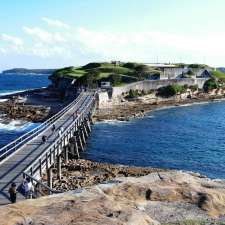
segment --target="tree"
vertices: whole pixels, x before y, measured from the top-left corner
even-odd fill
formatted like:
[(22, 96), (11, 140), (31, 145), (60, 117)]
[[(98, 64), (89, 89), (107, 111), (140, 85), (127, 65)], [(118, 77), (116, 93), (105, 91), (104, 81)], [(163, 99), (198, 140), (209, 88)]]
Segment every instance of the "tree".
[(194, 75), (194, 72), (192, 70), (188, 70), (187, 75), (192, 76)]
[(162, 87), (158, 89), (158, 93), (157, 94), (162, 97), (169, 97), (173, 96), (177, 94), (181, 94), (182, 93), (186, 90), (184, 86), (176, 84), (172, 84), (174, 85), (170, 85), (163, 87)]
[(99, 74), (99, 71), (96, 69), (92, 69), (94, 70), (91, 70), (86, 74), (85, 79), (85, 83), (88, 88), (96, 88), (97, 82), (96, 84), (96, 80)]
[(136, 66), (135, 69), (136, 72), (139, 80), (143, 80), (144, 78), (144, 73), (146, 73), (148, 69), (148, 67), (147, 66), (143, 64), (140, 64)]
[(203, 88), (205, 92), (208, 92), (214, 89), (216, 89), (220, 86), (219, 85), (216, 79), (212, 78), (208, 80), (204, 83)]
[(114, 74), (111, 74), (109, 78), (110, 78), (110, 82), (112, 83), (112, 86), (119, 86), (117, 85), (121, 84), (122, 79), (121, 76), (121, 75), (113, 73)]

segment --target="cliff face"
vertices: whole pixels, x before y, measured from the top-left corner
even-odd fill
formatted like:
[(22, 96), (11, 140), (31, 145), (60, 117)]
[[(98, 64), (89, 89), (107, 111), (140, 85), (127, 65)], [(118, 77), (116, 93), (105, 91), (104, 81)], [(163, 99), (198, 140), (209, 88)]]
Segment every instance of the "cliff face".
[(42, 198), (35, 200), (29, 200), (12, 205), (0, 207), (0, 224), (4, 225), (19, 224), (52, 224), (56, 225), (63, 224), (75, 224), (80, 225), (89, 224), (114, 225), (125, 224), (129, 225), (166, 224), (187, 224), (188, 220), (190, 224), (202, 224), (221, 223), (225, 221), (225, 182), (212, 180), (193, 174), (176, 171), (153, 173), (146, 176), (137, 178), (120, 178), (109, 184), (103, 184), (80, 190), (81, 191), (73, 191), (62, 194)]

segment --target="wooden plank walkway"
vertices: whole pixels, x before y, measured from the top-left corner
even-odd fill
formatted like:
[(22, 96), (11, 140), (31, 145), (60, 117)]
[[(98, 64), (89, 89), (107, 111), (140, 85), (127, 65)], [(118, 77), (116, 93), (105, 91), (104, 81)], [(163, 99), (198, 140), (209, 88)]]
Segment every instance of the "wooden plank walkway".
[[(54, 123), (56, 128), (55, 132), (51, 131), (52, 124), (48, 127), (41, 133), (25, 144), (18, 149), (14, 154), (4, 161), (5, 162), (0, 163), (0, 205), (4, 205), (10, 203), (9, 199), (8, 190), (12, 182), (16, 182), (17, 186), (22, 183), (22, 174), (25, 169), (40, 155), (48, 149), (48, 148), (58, 137), (58, 129), (62, 126), (65, 130), (73, 121), (73, 116), (74, 112), (78, 110), (83, 104), (91, 99), (91, 93), (84, 93), (80, 100), (66, 112)], [(24, 200), (25, 198), (19, 192), (16, 200)], [(44, 134), (48, 137), (46, 143), (42, 143), (42, 139), (41, 139)]]

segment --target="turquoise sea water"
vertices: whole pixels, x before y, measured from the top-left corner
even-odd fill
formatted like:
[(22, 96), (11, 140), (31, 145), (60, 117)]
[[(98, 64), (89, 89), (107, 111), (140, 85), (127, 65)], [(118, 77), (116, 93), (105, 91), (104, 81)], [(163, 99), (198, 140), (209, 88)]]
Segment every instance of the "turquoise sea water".
[(135, 119), (129, 122), (117, 122), (97, 123), (94, 127), (91, 137), (88, 142), (88, 146), (86, 151), (83, 155), (83, 157), (94, 160), (112, 163), (140, 166), (146, 166), (188, 170), (198, 172), (213, 178), (225, 178), (225, 101), (212, 103), (195, 105), (184, 107), (179, 107), (160, 110), (149, 113), (146, 117), (139, 119)]

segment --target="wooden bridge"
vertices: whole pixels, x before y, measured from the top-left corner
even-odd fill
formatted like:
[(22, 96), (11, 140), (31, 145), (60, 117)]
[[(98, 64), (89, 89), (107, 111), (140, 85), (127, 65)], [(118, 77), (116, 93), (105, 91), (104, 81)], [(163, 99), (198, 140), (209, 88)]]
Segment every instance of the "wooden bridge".
[[(0, 205), (2, 205), (10, 203), (8, 192), (8, 190), (12, 182), (16, 182), (17, 186), (21, 185), (24, 177), (30, 177), (35, 189), (36, 196), (40, 195), (51, 194), (55, 192), (52, 188), (52, 168), (57, 166), (57, 175), (60, 180), (61, 176), (61, 167), (62, 155), (65, 161), (68, 161), (68, 154), (79, 158), (79, 152), (84, 150), (84, 148), (87, 139), (91, 131), (91, 115), (95, 105), (95, 94), (92, 92), (82, 92), (76, 99), (58, 113), (46, 121), (36, 128), (30, 131), (19, 138), (0, 149)], [(43, 173), (46, 173), (48, 182), (42, 182), (42, 177)], [(25, 198), (22, 194), (18, 193), (17, 198), (19, 200), (24, 200)], [(42, 139), (43, 135), (47, 137), (47, 141), (43, 143)], [(56, 130), (51, 129), (54, 125)]]

